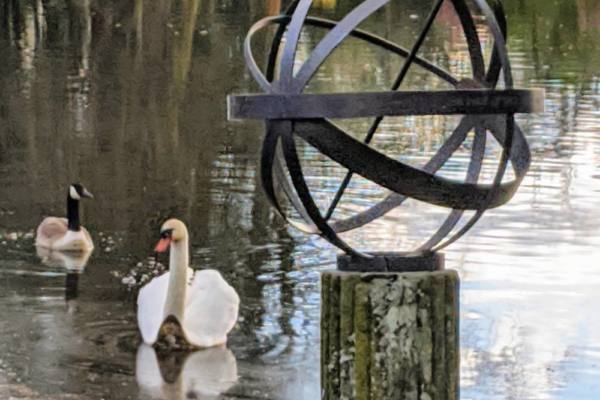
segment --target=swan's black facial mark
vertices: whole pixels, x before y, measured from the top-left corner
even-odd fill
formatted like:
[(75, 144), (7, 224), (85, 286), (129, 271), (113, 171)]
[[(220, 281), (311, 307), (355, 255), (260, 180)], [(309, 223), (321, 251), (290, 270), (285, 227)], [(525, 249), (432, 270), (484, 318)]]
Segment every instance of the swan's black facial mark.
[(171, 239), (172, 237), (173, 229), (166, 229), (160, 232), (160, 237), (163, 239)]

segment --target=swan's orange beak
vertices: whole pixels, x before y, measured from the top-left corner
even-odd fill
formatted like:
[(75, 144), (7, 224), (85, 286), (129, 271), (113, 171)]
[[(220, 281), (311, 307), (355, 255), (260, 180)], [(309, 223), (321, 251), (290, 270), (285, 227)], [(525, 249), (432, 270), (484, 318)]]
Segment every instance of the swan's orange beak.
[(154, 251), (158, 253), (162, 253), (167, 251), (171, 242), (171, 238), (169, 237), (162, 237), (158, 242), (155, 247)]

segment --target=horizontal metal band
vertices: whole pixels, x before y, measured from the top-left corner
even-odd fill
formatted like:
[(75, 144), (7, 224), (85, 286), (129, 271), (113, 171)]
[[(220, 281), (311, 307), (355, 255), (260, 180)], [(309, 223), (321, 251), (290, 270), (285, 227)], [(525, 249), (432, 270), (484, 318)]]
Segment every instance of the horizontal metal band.
[(351, 118), (385, 116), (428, 115), (533, 113), (543, 111), (544, 91), (539, 89), (529, 90), (510, 89), (506, 90), (470, 90), (428, 91), (402, 91), (324, 94), (302, 94), (298, 95), (272, 94), (228, 95), (228, 116), (229, 120), (242, 119), (303, 119), (326, 118)]
[[(302, 138), (320, 152), (349, 170), (360, 175), (368, 180), (399, 194), (435, 205), (462, 210), (480, 210), (497, 207), (507, 202), (513, 195), (520, 183), (520, 178), (498, 185), (466, 183), (449, 179), (435, 175), (392, 159), (350, 136), (328, 121), (313, 119), (294, 123), (294, 133)], [(295, 173), (291, 171), (292, 178)]]

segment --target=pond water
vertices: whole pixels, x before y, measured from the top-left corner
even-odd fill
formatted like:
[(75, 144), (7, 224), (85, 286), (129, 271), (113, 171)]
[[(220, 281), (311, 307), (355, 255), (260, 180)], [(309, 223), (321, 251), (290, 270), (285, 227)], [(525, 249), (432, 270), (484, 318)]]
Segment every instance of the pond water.
[[(257, 90), (242, 62), (242, 42), (250, 25), (264, 15), (279, 13), (279, 0), (162, 0), (158, 1), (12, 0), (0, 7), (0, 270), (0, 398), (77, 399), (213, 398), (319, 399), (319, 272), (335, 267), (336, 250), (319, 238), (305, 236), (285, 226), (269, 207), (261, 191), (257, 169), (262, 133), (260, 123), (227, 123), (225, 94)], [(600, 322), (595, 305), (600, 304), (600, 172), (600, 43), (600, 3), (593, 0), (531, 1), (505, 0), (516, 85), (546, 89), (545, 112), (519, 119), (532, 148), (533, 161), (529, 174), (511, 203), (487, 213), (474, 229), (446, 250), (447, 266), (458, 270), (461, 277), (461, 399), (596, 399), (600, 390)], [(231, 334), (227, 347), (180, 360), (157, 360), (149, 348), (140, 347), (135, 320), (135, 294), (120, 281), (132, 268), (145, 269), (161, 222), (172, 215), (184, 219), (190, 228), (193, 266), (220, 270), (242, 297), (239, 322)], [(83, 204), (83, 219), (97, 246), (82, 272), (72, 272), (83, 260), (42, 261), (34, 249), (32, 234), (43, 215), (63, 215), (66, 184), (81, 180), (97, 198)], [(311, 90), (363, 90), (390, 86), (402, 60), (350, 40), (335, 52), (311, 85)], [(424, 164), (456, 124), (456, 118), (386, 118), (372, 145), (417, 166)], [(362, 248), (404, 249), (419, 242), (443, 215), (440, 211), (412, 202), (361, 231), (343, 237)], [(451, 9), (446, 3), (421, 53), (458, 76), (469, 75), (467, 51)], [(432, 3), (397, 0), (363, 26), (409, 46)], [(302, 147), (303, 160), (313, 192), (321, 206), (331, 198), (345, 172), (308, 147)], [(384, 196), (385, 192), (356, 177), (340, 205), (339, 216), (354, 212)], [(359, 1), (314, 0), (313, 12), (338, 19)], [(414, 68), (405, 87), (435, 89), (443, 86), (424, 72)], [(464, 176), (470, 151), (465, 145), (442, 173), (452, 176)], [(307, 56), (322, 32), (305, 30), (299, 55)], [(163, 382), (158, 368), (177, 364), (182, 377)], [(255, 42), (257, 55), (269, 48), (266, 35)], [(354, 121), (347, 126), (360, 132), (366, 121)], [(493, 165), (485, 165), (484, 177), (490, 178)], [(217, 379), (221, 372), (238, 380)]]

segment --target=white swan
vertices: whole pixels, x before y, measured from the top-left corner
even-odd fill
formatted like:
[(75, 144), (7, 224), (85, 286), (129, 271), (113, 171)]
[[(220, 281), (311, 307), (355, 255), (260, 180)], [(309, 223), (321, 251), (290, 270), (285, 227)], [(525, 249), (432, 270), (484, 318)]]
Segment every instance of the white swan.
[(70, 185), (67, 195), (67, 218), (50, 217), (46, 217), (38, 227), (37, 229), (35, 246), (41, 247), (52, 250), (63, 251), (69, 251), (88, 252), (92, 251), (94, 247), (93, 242), (89, 233), (85, 228), (80, 225), (79, 214), (79, 201), (83, 198), (93, 198), (93, 195), (84, 187), (80, 184), (77, 183)]
[(169, 271), (151, 281), (140, 290), (137, 301), (138, 308), (137, 317), (139, 328), (144, 342), (150, 345), (155, 344), (159, 338), (164, 337), (173, 344), (174, 337), (193, 347), (210, 347), (226, 343), (228, 332), (234, 327), (238, 314), (239, 298), (235, 290), (224, 280), (217, 270), (200, 270), (195, 272), (189, 267), (188, 244), (188, 232), (184, 223), (176, 219), (170, 219), (162, 225), (160, 232), (161, 238), (154, 251), (163, 252), (170, 248)]

